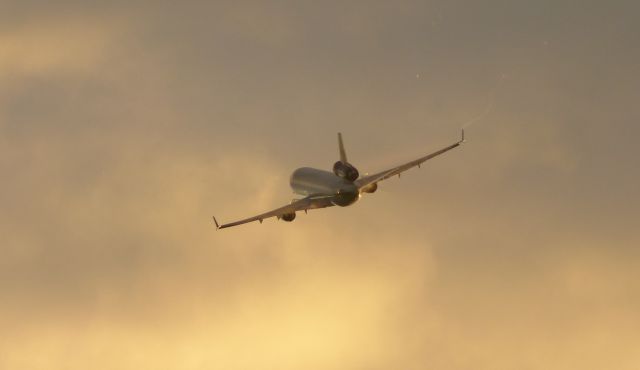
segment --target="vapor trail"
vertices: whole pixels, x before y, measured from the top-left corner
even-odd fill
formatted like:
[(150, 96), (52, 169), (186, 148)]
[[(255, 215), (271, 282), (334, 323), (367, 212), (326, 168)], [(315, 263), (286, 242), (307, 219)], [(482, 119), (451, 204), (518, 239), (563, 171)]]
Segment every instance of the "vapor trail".
[(496, 92), (502, 83), (502, 81), (506, 78), (506, 74), (501, 74), (500, 78), (495, 87), (490, 93), (489, 100), (485, 108), (479, 115), (475, 117), (463, 124), (462, 128), (465, 129), (471, 126), (484, 118), (489, 114), (490, 114), (494, 107), (495, 103)]

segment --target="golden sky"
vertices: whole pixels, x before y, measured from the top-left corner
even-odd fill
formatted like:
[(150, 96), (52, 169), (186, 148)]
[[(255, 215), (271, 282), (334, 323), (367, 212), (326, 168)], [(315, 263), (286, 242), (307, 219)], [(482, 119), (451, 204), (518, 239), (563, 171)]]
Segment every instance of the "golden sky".
[[(0, 15), (0, 369), (64, 369), (377, 370), (388, 369), (598, 369), (637, 370), (640, 366), (639, 148), (640, 90), (639, 7), (635, 1), (450, 2), (438, 1), (324, 1), (171, 2), (167, 1), (46, 2), (3, 0)], [(343, 132), (349, 158), (362, 172), (374, 172), (430, 152), (458, 139), (459, 128), (485, 110), (494, 95), (492, 112), (468, 128), (466, 145), (382, 185), (352, 207), (312, 211), (289, 224), (270, 220), (215, 232), (211, 214), (226, 222), (278, 207), (292, 200), (287, 177), (298, 166), (329, 168), (338, 157), (335, 132)]]

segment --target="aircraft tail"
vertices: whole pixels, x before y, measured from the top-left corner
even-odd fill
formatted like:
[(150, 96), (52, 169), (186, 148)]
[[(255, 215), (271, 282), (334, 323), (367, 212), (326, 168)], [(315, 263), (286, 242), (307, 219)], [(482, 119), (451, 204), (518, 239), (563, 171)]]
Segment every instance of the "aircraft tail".
[(348, 164), (345, 148), (344, 150), (344, 146), (341, 133), (338, 133), (338, 140), (340, 157), (340, 161), (346, 164), (347, 162)]
[(339, 146), (340, 160), (334, 163), (333, 170), (334, 174), (347, 180), (352, 182), (356, 180), (359, 176), (359, 172), (353, 165), (349, 164), (347, 158), (346, 153), (343, 142), (341, 133), (338, 133), (338, 142)]

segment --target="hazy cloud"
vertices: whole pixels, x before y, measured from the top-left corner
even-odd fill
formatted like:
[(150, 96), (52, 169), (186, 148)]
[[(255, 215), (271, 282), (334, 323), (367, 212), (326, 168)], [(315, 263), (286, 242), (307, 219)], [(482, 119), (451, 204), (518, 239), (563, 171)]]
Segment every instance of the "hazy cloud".
[[(497, 369), (638, 368), (640, 288), (635, 280), (639, 266), (637, 145), (639, 130), (636, 5), (631, 2), (602, 3), (538, 2), (534, 4), (377, 2), (126, 2), (92, 3), (64, 1), (54, 3), (9, 2), (0, 16), (0, 253), (0, 367), (15, 369), (156, 368), (205, 369)], [(482, 112), (495, 91), (495, 106), (489, 115), (468, 129), (468, 143), (424, 167), (383, 183), (377, 193), (348, 208), (313, 211), (290, 224), (273, 221), (215, 232), (210, 215), (228, 221), (284, 204), (294, 196), (287, 187), (289, 172), (301, 165), (329, 168), (337, 156), (335, 133), (342, 130), (350, 157), (363, 172), (375, 171), (455, 141), (460, 126)]]

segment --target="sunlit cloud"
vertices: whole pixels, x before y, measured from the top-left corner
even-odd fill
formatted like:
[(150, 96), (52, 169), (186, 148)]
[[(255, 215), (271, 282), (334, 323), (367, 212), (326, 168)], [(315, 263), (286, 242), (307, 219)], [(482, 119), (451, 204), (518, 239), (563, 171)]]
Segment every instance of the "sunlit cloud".
[(109, 54), (108, 50), (122, 32), (122, 23), (116, 20), (98, 19), (94, 17), (76, 17), (56, 19), (47, 18), (34, 20), (0, 30), (0, 79), (15, 75), (42, 75), (50, 72), (69, 71), (91, 71), (97, 64), (105, 62), (104, 57)]
[[(607, 15), (584, 7), (541, 16), (539, 5), (470, 4), (403, 4), (161, 3), (110, 3), (97, 8), (70, 2), (66, 13), (17, 3), (11, 6), (33, 16), (4, 24), (0, 31), (0, 328), (0, 368), (15, 369), (399, 369), (638, 369), (640, 344), (637, 234), (636, 162), (636, 106), (621, 108), (620, 102), (629, 102), (636, 62), (631, 12), (613, 11), (616, 27), (602, 33), (589, 22), (604, 22)], [(215, 229), (211, 217), (228, 222), (281, 206), (296, 197), (288, 187), (289, 174), (298, 166), (330, 167), (337, 156), (335, 132), (344, 132), (349, 155), (363, 171), (376, 171), (457, 140), (458, 124), (475, 115), (495, 77), (508, 72), (510, 77), (500, 86), (492, 112), (469, 128), (467, 144), (401, 177), (386, 181), (352, 207), (314, 210), (290, 223), (272, 219), (223, 230)], [(540, 39), (551, 41), (541, 50)]]

